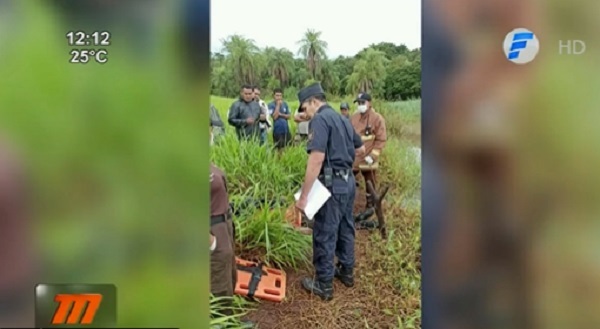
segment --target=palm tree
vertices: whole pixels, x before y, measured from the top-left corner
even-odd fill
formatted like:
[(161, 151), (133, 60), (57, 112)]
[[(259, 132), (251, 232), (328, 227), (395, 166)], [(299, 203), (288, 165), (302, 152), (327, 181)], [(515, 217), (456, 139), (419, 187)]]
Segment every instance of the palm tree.
[(340, 74), (338, 69), (332, 61), (324, 61), (321, 69), (320, 80), (324, 89), (330, 93), (336, 95), (338, 95), (340, 91), (341, 82), (340, 78)]
[(353, 72), (348, 79), (346, 90), (347, 93), (354, 94), (360, 92), (366, 92), (378, 94), (382, 92), (381, 87), (385, 84), (386, 72), (386, 67), (389, 61), (384, 52), (369, 48), (363, 54), (359, 60), (355, 64)]
[(223, 44), (223, 50), (228, 56), (229, 66), (234, 73), (235, 80), (239, 85), (246, 84), (256, 84), (259, 78), (258, 69), (257, 56), (259, 52), (259, 48), (255, 44), (254, 40), (238, 35), (233, 35), (221, 41)]
[(298, 53), (306, 59), (308, 70), (311, 75), (312, 79), (317, 79), (317, 76), (320, 72), (322, 65), (322, 61), (326, 59), (326, 51), (328, 46), (327, 42), (320, 39), (322, 32), (310, 29), (306, 31), (303, 39), (297, 42), (300, 46)]
[(269, 71), (269, 74), (277, 80), (278, 80), (281, 88), (287, 87), (290, 81), (290, 73), (293, 69), (294, 63), (293, 53), (286, 49), (279, 49), (272, 47), (267, 47), (265, 50), (266, 63)]

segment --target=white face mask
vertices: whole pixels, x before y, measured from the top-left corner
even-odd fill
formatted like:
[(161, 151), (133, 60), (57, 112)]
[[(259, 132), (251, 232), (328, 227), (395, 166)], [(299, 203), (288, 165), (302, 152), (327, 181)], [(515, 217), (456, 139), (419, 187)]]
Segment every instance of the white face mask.
[(359, 105), (358, 107), (358, 111), (361, 113), (365, 113), (367, 110), (367, 105)]

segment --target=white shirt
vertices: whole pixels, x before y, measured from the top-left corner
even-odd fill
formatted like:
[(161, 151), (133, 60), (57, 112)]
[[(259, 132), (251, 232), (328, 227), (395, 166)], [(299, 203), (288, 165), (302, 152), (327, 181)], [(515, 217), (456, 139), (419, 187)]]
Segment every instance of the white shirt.
[[(297, 124), (297, 133), (305, 135), (308, 135), (309, 131), (309, 121), (302, 121)], [(297, 110), (295, 114), (296, 117), (299, 114)]]
[[(260, 98), (258, 102), (263, 112), (263, 113), (266, 117), (266, 118), (269, 123), (270, 128), (267, 130), (271, 130), (272, 126), (273, 126), (271, 118), (269, 114), (269, 112), (267, 104), (261, 99)], [(266, 125), (262, 123), (260, 123), (260, 127), (262, 128), (266, 128)]]

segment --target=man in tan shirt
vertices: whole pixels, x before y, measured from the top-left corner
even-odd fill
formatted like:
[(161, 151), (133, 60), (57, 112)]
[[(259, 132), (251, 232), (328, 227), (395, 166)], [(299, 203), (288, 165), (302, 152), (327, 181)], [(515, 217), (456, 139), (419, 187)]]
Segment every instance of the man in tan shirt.
[[(360, 93), (353, 103), (358, 103), (358, 111), (350, 117), (350, 121), (356, 132), (361, 138), (365, 147), (365, 151), (364, 156), (356, 157), (353, 168), (355, 176), (360, 172), (365, 180), (365, 188), (367, 180), (372, 182), (374, 188), (377, 188), (376, 179), (376, 173), (379, 168), (379, 161), (382, 151), (385, 146), (387, 138), (385, 119), (372, 108), (372, 99), (370, 95), (366, 93)], [(367, 198), (367, 207), (373, 207)]]

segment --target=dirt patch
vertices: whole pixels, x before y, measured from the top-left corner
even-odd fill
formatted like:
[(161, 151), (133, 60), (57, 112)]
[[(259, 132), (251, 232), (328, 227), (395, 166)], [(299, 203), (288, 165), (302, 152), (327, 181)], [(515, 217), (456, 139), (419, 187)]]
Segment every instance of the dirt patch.
[[(400, 304), (401, 294), (386, 280), (378, 279), (389, 274), (383, 272), (376, 262), (378, 257), (372, 257), (371, 253), (378, 252), (371, 242), (370, 234), (378, 234), (378, 232), (357, 231), (355, 257), (356, 255), (355, 286), (348, 289), (336, 280), (334, 284), (334, 300), (325, 303), (319, 298), (308, 293), (301, 287), (301, 281), (305, 276), (313, 277), (312, 269), (305, 269), (295, 273), (291, 270), (286, 271), (288, 278), (286, 301), (280, 303), (262, 302), (258, 305), (258, 309), (248, 315), (248, 319), (256, 323), (261, 329), (282, 328), (297, 329), (312, 328), (342, 329), (363, 328), (376, 328), (385, 329), (398, 327), (397, 319), (398, 311), (390, 309)], [(365, 193), (361, 190), (357, 195), (355, 209), (364, 209), (365, 203)]]
[(312, 277), (312, 271), (304, 270), (297, 273), (287, 270), (288, 275), (287, 300), (281, 303), (261, 302), (256, 311), (248, 315), (248, 319), (258, 324), (260, 328), (268, 329), (273, 328), (292, 328), (296, 329), (307, 328), (364, 328), (366, 319), (372, 328), (394, 328), (394, 317), (384, 313), (385, 307), (381, 307), (381, 299), (386, 300), (385, 291), (374, 294), (372, 281), (366, 284), (365, 280), (370, 280), (370, 276), (365, 274), (370, 271), (366, 266), (365, 258), (367, 251), (366, 241), (368, 240), (368, 232), (359, 232), (357, 238), (357, 272), (356, 284), (354, 288), (347, 288), (337, 281), (334, 284), (335, 298), (329, 302), (324, 302), (302, 289), (301, 280), (305, 277)]

